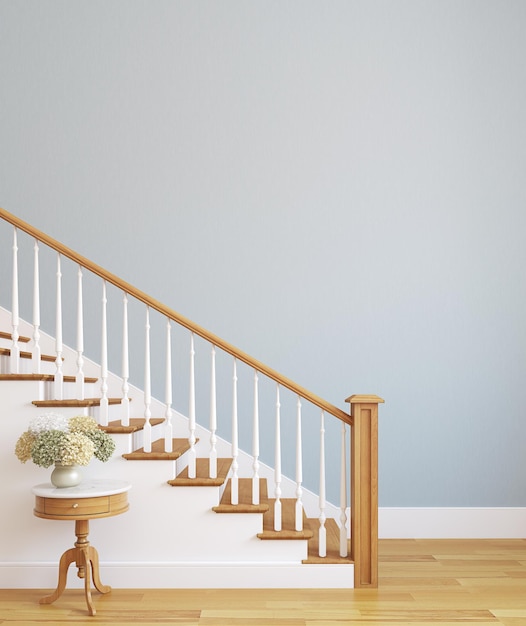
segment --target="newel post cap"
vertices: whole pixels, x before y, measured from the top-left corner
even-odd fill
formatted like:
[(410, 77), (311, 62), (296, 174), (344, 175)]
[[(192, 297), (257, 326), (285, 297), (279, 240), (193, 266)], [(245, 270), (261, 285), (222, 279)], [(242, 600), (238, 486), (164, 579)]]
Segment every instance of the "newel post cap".
[(384, 400), (378, 396), (373, 394), (368, 394), (362, 395), (358, 394), (354, 394), (349, 397), (345, 401), (351, 404), (375, 404), (384, 403)]

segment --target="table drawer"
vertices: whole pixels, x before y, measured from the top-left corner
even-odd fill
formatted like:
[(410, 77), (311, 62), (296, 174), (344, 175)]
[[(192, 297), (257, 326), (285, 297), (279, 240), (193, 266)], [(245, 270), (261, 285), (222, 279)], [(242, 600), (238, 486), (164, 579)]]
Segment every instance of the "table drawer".
[(74, 518), (81, 516), (86, 516), (103, 515), (110, 512), (110, 496), (98, 496), (100, 497), (86, 498), (37, 498), (36, 510), (47, 515), (61, 516)]

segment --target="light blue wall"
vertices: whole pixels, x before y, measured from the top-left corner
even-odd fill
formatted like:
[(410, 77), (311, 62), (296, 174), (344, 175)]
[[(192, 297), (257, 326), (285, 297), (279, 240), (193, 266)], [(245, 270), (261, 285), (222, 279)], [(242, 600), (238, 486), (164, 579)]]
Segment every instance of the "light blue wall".
[(341, 407), (351, 393), (376, 393), (387, 399), (380, 412), (380, 503), (384, 506), (526, 506), (526, 425), (523, 395), (526, 378), (526, 178), (526, 4), (522, 1), (215, 1), (0, 1), (0, 205)]

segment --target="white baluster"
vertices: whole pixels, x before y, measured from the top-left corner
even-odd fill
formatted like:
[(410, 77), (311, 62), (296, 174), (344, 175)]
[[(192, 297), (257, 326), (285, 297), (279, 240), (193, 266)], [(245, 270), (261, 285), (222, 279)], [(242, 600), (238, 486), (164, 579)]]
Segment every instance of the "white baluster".
[(302, 429), (301, 406), (301, 401), (298, 395), (297, 404), (296, 431), (296, 493), (295, 516), (295, 531), (303, 531), (303, 509), (302, 496), (303, 492), (302, 485)]
[(253, 418), (253, 469), (254, 471), (252, 481), (252, 504), (257, 505), (260, 503), (260, 482), (259, 471), (260, 467), (259, 458), (259, 409), (258, 386), (258, 375), (256, 369), (254, 372), (254, 395)]
[(56, 370), (54, 378), (54, 399), (59, 400), (63, 400), (63, 382), (62, 359), (63, 346), (62, 339), (62, 309), (61, 286), (61, 265), (60, 254), (57, 254), (56, 294), (56, 325), (55, 342), (56, 358), (55, 362), (56, 366)]
[(196, 478), (196, 454), (195, 445), (196, 441), (195, 432), (196, 427), (195, 404), (195, 361), (194, 338), (194, 334), (191, 332), (190, 355), (190, 365), (189, 398), (189, 442), (190, 448), (188, 452), (188, 478)]
[(281, 480), (282, 480), (281, 469), (281, 442), (280, 409), (280, 401), (279, 384), (277, 385), (276, 404), (276, 414), (275, 437), (275, 494), (274, 517), (274, 531), (281, 531), (282, 527)]
[(78, 275), (78, 291), (77, 295), (78, 299), (77, 320), (77, 366), (76, 381), (77, 399), (83, 400), (85, 396), (84, 379), (85, 378), (83, 368), (84, 360), (83, 356), (84, 346), (83, 323), (83, 300), (82, 277), (82, 269), (79, 264)]
[(347, 532), (347, 517), (346, 513), (347, 503), (347, 477), (346, 454), (346, 426), (344, 422), (342, 422), (341, 439), (341, 466), (340, 489), (340, 507), (341, 511), (340, 518), (340, 557), (347, 557), (348, 553)]
[(322, 410), (321, 417), (320, 442), (320, 475), (319, 498), (319, 502), (320, 514), (319, 519), (320, 523), (319, 532), (319, 557), (326, 557), (326, 531), (325, 524), (326, 520), (325, 509), (326, 505), (325, 486), (325, 438), (324, 413)]
[(164, 448), (166, 452), (173, 452), (173, 446), (172, 407), (172, 367), (171, 344), (171, 323), (169, 318), (167, 319), (166, 334), (166, 378), (165, 387), (166, 395), (165, 400), (166, 404), (165, 419), (165, 423)]
[(108, 399), (107, 395), (108, 389), (108, 385), (107, 381), (108, 377), (107, 337), (107, 308), (106, 283), (104, 280), (102, 286), (102, 309), (101, 332), (101, 389), (100, 412), (100, 424), (104, 426), (108, 426)]
[(128, 393), (129, 395), (129, 348), (128, 325), (128, 300), (127, 295), (124, 291), (123, 300), (123, 324), (122, 347), (122, 393), (123, 395), (121, 401), (121, 422), (123, 426), (129, 426), (130, 422), (130, 403)]
[(237, 365), (236, 360), (234, 357), (233, 368), (233, 385), (232, 408), (232, 465), (231, 488), (231, 504), (236, 505), (239, 503), (239, 498), (238, 485), (239, 481), (238, 476), (238, 415), (237, 392)]
[(149, 307), (146, 307), (145, 339), (144, 390), (144, 412), (145, 422), (143, 432), (143, 448), (144, 452), (151, 452), (152, 448), (152, 443), (151, 424), (150, 420), (151, 416), (151, 381), (150, 358), (150, 332), (149, 311)]
[(33, 336), (32, 359), (32, 371), (37, 374), (41, 373), (41, 359), (40, 336), (40, 307), (39, 268), (39, 249), (38, 242), (35, 238), (34, 251), (34, 269), (33, 292)]
[(10, 355), (10, 373), (14, 374), (18, 374), (20, 369), (20, 350), (18, 342), (19, 340), (19, 333), (18, 329), (19, 323), (19, 309), (18, 286), (18, 257), (17, 234), (16, 228), (14, 228), (13, 243), (13, 264), (12, 287), (12, 343)]
[(211, 356), (211, 381), (210, 404), (210, 445), (209, 468), (209, 478), (217, 478), (217, 438), (216, 434), (217, 426), (217, 410), (216, 389), (215, 346), (212, 345)]

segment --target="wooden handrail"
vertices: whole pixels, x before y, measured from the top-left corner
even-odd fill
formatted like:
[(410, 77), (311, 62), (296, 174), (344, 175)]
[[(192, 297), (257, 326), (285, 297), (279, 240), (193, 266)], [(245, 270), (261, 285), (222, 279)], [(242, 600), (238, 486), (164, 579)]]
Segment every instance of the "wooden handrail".
[(104, 280), (162, 314), (229, 354), (330, 414), (349, 425), (353, 421), (349, 414), (316, 395), (244, 352), (180, 314), (96, 264), (56, 240), (0, 207), (0, 217), (18, 229), (25, 232), (54, 250), (97, 275)]

